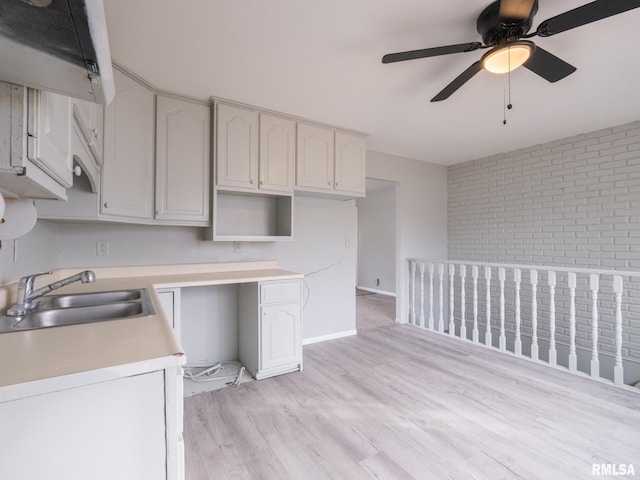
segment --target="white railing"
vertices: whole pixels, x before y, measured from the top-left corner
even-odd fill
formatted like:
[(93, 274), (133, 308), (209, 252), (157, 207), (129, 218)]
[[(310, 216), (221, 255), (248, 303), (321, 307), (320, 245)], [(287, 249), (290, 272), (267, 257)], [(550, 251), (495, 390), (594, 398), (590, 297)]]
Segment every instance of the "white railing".
[(510, 353), (574, 372), (584, 372), (595, 378), (609, 379), (618, 385), (635, 383), (640, 380), (640, 272), (594, 269), (452, 261), (437, 261), (407, 259), (408, 288), (408, 323)]

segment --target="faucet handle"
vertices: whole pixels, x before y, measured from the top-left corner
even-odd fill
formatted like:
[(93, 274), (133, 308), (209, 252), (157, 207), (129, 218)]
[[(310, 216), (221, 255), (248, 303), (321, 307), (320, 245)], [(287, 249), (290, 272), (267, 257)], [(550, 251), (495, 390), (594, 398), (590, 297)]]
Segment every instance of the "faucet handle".
[(21, 289), (22, 291), (23, 298), (18, 301), (24, 301), (23, 299), (30, 294), (33, 288), (34, 281), (36, 277), (46, 275), (51, 275), (52, 271), (47, 272), (43, 272), (22, 277), (19, 282), (19, 294)]
[(25, 276), (21, 278), (21, 282), (33, 284), (34, 281), (36, 277), (46, 275), (51, 275), (53, 271), (49, 271), (47, 272), (43, 272), (35, 274)]

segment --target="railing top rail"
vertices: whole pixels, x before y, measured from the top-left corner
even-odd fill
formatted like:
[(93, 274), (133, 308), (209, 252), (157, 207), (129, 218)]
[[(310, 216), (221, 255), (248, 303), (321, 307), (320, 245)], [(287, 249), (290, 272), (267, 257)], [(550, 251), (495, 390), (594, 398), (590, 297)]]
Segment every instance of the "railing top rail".
[(476, 266), (502, 267), (506, 268), (531, 269), (547, 271), (564, 272), (607, 275), (616, 275), (628, 277), (640, 277), (640, 271), (590, 268), (578, 267), (554, 266), (540, 265), (518, 264), (483, 262), (472, 261), (423, 259), (415, 258), (407, 258), (407, 261), (412, 261), (439, 264), (439, 263), (459, 265)]

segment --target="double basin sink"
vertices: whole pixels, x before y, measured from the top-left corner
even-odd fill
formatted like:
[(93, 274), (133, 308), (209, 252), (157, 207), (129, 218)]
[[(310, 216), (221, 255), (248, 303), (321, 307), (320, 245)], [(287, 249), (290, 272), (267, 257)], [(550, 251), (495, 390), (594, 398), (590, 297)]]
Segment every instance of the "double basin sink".
[(60, 326), (64, 326), (146, 316), (155, 314), (146, 289), (133, 289), (129, 290), (112, 291), (78, 294), (54, 295), (41, 297), (36, 308), (27, 314), (20, 316), (9, 316), (5, 315), (0, 317), (0, 333), (4, 333)]

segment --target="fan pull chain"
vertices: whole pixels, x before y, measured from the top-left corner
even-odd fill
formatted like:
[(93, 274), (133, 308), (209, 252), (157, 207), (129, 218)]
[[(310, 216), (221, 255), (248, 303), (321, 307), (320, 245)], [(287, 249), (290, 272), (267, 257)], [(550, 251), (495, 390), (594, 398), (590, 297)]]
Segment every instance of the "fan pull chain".
[[(507, 125), (506, 114), (507, 109), (511, 110), (513, 107), (511, 101), (511, 79), (510, 56), (510, 46), (508, 49), (508, 70), (503, 79), (503, 125)], [(507, 101), (507, 95), (508, 97), (508, 104)]]

